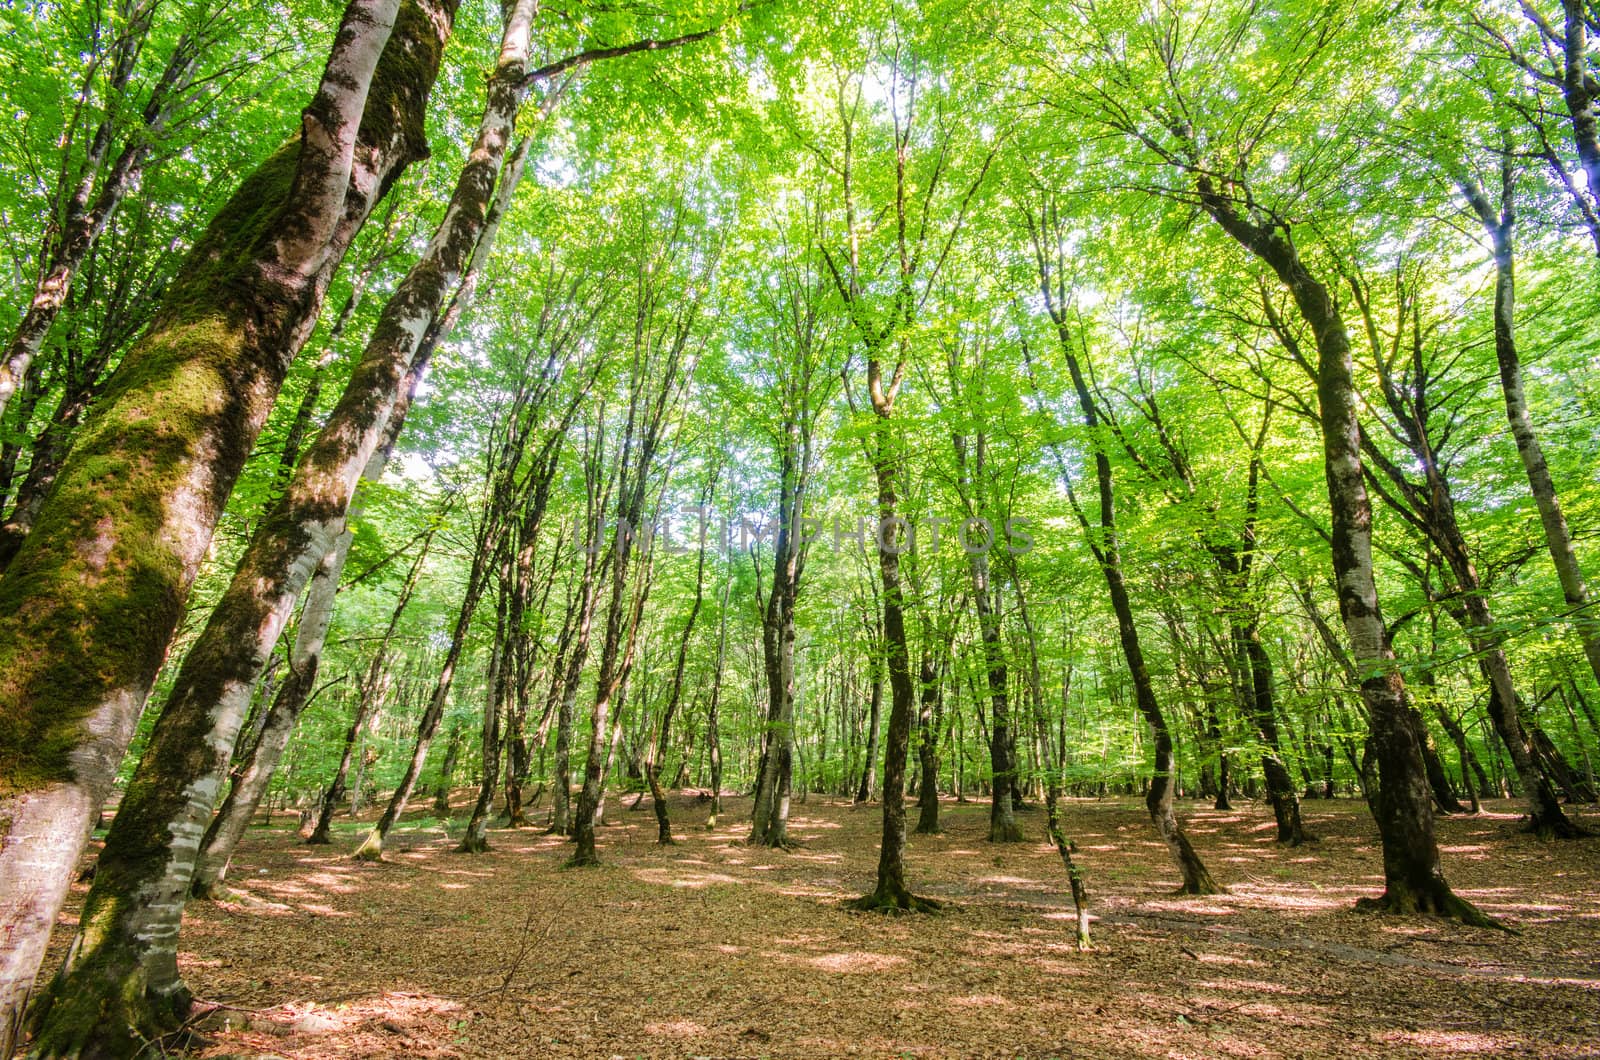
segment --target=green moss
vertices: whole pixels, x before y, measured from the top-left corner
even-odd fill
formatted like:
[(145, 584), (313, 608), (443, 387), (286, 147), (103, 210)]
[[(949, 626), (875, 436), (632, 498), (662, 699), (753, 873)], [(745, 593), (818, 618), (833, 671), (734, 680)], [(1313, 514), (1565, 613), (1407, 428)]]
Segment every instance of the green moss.
[[(278, 234), (294, 187), (300, 152), (298, 137), (284, 144), (241, 184), (185, 260), (146, 338), (126, 357), (79, 436), (37, 524), (0, 582), (0, 796), (70, 779), (70, 754), (83, 743), (82, 722), (110, 693), (126, 692), (131, 712), (157, 671), (195, 572), (180, 550), (179, 533), (207, 533), (247, 453), (258, 405), (276, 389), (270, 376), (287, 365), (256, 363), (247, 352), (247, 329), (258, 326), (262, 300), (256, 263)], [(381, 149), (400, 139), (411, 158), (427, 153), (422, 120), (457, 0), (406, 0), (379, 65), (362, 123), (361, 140)], [(169, 511), (179, 486), (202, 461), (217, 469), (212, 496), (193, 499), (207, 511)]]
[[(70, 753), (83, 742), (81, 722), (113, 692), (128, 693), (127, 711), (138, 711), (140, 695), (158, 670), (195, 572), (183, 553), (182, 534), (207, 534), (244, 457), (264, 368), (246, 350), (247, 315), (241, 309), (258, 277), (254, 262), (270, 241), (294, 180), (299, 145), (291, 141), (254, 172), (217, 215), (175, 279), (149, 333), (130, 351), (80, 432), (35, 527), (0, 582), (0, 795), (70, 779)], [(201, 510), (171, 510), (182, 486), (202, 463), (218, 468), (212, 495), (191, 499)]]
[[(199, 513), (169, 511), (172, 498), (210, 444), (215, 428), (234, 400), (223, 365), (239, 354), (242, 336), (222, 318), (215, 318), (154, 331), (130, 356), (96, 415), (86, 425), (35, 528), (0, 584), (0, 792), (27, 790), (69, 777), (69, 753), (83, 740), (79, 724), (111, 691), (144, 689), (159, 668), (169, 635), (179, 620), (192, 576), (174, 537)], [(215, 508), (220, 498), (202, 500)]]
[(188, 255), (163, 304), (157, 326), (168, 321), (201, 319), (221, 304), (231, 304), (250, 296), (250, 285), (257, 279), (253, 265), (270, 247), (271, 242), (281, 234), (279, 224), (290, 200), (300, 160), (300, 142), (298, 133), (282, 145), (249, 175), (216, 215)]
[[(425, 5), (415, 0), (405, 0), (398, 11), (396, 23), (373, 75), (359, 133), (360, 142), (382, 149), (393, 143), (402, 143), (404, 161), (424, 160), (429, 153), (424, 123), (427, 99), (439, 70), (443, 49), (460, 0), (445, 0)], [(435, 13), (443, 20), (436, 24)]]

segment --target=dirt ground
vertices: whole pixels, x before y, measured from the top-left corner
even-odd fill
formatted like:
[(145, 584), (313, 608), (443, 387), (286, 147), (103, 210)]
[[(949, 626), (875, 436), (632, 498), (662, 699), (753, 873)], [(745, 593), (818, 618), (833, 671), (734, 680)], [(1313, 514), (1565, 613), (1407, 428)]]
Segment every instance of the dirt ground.
[[(1547, 844), (1518, 833), (1515, 805), (1439, 822), (1447, 873), (1458, 890), (1520, 934), (1353, 913), (1355, 899), (1382, 890), (1376, 833), (1359, 801), (1306, 802), (1305, 819), (1322, 841), (1299, 849), (1279, 849), (1265, 806), (1223, 812), (1183, 805), (1191, 836), (1227, 895), (1173, 899), (1177, 876), (1136, 800), (1068, 801), (1065, 812), (1096, 916), (1092, 951), (1076, 951), (1065, 874), (1036, 808), (1022, 817), (1031, 842), (999, 848), (986, 842), (987, 805), (944, 803), (942, 836), (912, 836), (907, 855), (914, 890), (953, 904), (946, 916), (889, 917), (844, 911), (840, 901), (871, 889), (881, 809), (816, 798), (794, 807), (790, 833), (803, 844), (790, 853), (745, 847), (748, 803), (730, 799), (718, 829), (705, 830), (706, 806), (691, 796), (673, 798), (678, 846), (656, 847), (650, 807), (612, 796), (600, 836), (602, 868), (564, 870), (564, 843), (533, 830), (491, 832), (492, 852), (474, 857), (451, 852), (462, 824), (425, 821), (395, 833), (384, 863), (360, 864), (345, 856), (358, 835), (349, 821), (334, 848), (298, 846), (289, 818), (251, 830), (232, 866), (233, 899), (191, 905), (182, 940), (182, 968), (199, 999), (227, 1007), (228, 1030), (211, 1017), (205, 1057), (1221, 1057), (1600, 1056), (1600, 840)], [(80, 884), (54, 943), (58, 953), (85, 888)]]

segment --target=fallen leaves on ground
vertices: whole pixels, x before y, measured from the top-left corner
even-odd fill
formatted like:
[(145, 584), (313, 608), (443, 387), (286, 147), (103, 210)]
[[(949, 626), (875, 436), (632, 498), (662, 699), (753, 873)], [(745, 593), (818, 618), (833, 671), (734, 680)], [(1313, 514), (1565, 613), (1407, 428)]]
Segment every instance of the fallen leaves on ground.
[(1485, 814), (1439, 821), (1446, 871), (1459, 892), (1520, 933), (1515, 935), (1423, 919), (1356, 914), (1355, 899), (1382, 890), (1377, 835), (1362, 803), (1350, 800), (1305, 802), (1305, 820), (1322, 841), (1294, 849), (1277, 846), (1268, 810), (1182, 808), (1194, 843), (1228, 893), (1204, 898), (1172, 897), (1178, 879), (1136, 799), (1068, 800), (1063, 809), (1096, 914), (1093, 950), (1077, 951), (1066, 880), (1037, 808), (1021, 815), (1029, 843), (988, 844), (986, 804), (945, 802), (943, 835), (910, 837), (907, 856), (913, 890), (954, 905), (946, 915), (890, 917), (844, 911), (841, 901), (872, 889), (881, 809), (816, 797), (794, 805), (789, 832), (801, 845), (788, 852), (745, 846), (747, 803), (729, 799), (718, 829), (705, 830), (706, 806), (691, 795), (672, 798), (677, 846), (658, 847), (650, 807), (614, 797), (600, 838), (601, 868), (564, 869), (569, 846), (534, 829), (492, 831), (489, 854), (454, 854), (459, 827), (401, 827), (381, 864), (355, 863), (344, 847), (303, 847), (284, 825), (253, 828), (233, 862), (227, 901), (190, 904), (180, 961), (196, 995), (227, 1010), (209, 1023), (207, 1057), (890, 1057), (1226, 1057), (1595, 1056), (1600, 1045), (1600, 843), (1540, 841), (1519, 832), (1515, 805), (1495, 802)]

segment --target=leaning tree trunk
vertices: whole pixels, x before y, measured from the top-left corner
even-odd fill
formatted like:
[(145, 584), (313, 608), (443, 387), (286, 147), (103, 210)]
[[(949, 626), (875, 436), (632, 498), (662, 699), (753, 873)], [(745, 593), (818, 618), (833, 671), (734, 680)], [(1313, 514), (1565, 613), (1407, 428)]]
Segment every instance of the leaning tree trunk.
[[(508, 10), (508, 26), (483, 123), (438, 234), (388, 302), (341, 398), (280, 499), (254, 535), (229, 586), (185, 660), (155, 732), (216, 749), (212, 754), (150, 760), (149, 769), (164, 790), (185, 792), (184, 799), (145, 806), (125, 800), (118, 813), (138, 811), (128, 825), (140, 840), (111, 844), (118, 827), (114, 820), (106, 848), (124, 861), (124, 871), (97, 878), (97, 885), (154, 943), (152, 955), (176, 942), (183, 902), (192, 882), (197, 847), (178, 841), (208, 819), (255, 685), (305, 584), (344, 530), (346, 512), (363, 472), (381, 466), (384, 434), (397, 434), (413, 389), (405, 381), (435, 347), (434, 331), (451, 290), (466, 271), (493, 210), (494, 184), (520, 98), (534, 0)], [(168, 955), (146, 957), (136, 944), (124, 962), (167, 964)], [(133, 893), (157, 880), (150, 893)], [(103, 968), (85, 973), (104, 980)]]
[(288, 677), (276, 691), (248, 763), (236, 779), (202, 839), (189, 887), (194, 898), (217, 898), (238, 841), (243, 837), (269, 784), (303, 708), (310, 702), (320, 667), (321, 652), (332, 617), (335, 596), (354, 532), (347, 531), (321, 562), (307, 591), (292, 651)]
[[(1494, 312), (1494, 337), (1501, 387), (1509, 425), (1540, 519), (1547, 548), (1556, 571), (1569, 612), (1573, 615), (1586, 658), (1596, 681), (1600, 683), (1600, 620), (1590, 615), (1591, 600), (1555, 485), (1534, 427), (1526, 396), (1515, 335), (1514, 210), (1514, 162), (1509, 156), (1503, 161), (1501, 207), (1498, 215), (1478, 186), (1468, 178), (1458, 182), (1492, 242), (1496, 274)], [(1590, 190), (1600, 202), (1600, 189), (1591, 185)]]
[[(1174, 742), (1145, 662), (1123, 570), (1116, 526), (1116, 510), (1112, 467), (1104, 446), (1096, 440), (1092, 445), (1099, 511), (1098, 539), (1080, 508), (1077, 515), (1090, 539), (1090, 546), (1105, 581), (1117, 625), (1119, 642), (1134, 690), (1136, 707), (1150, 729), (1154, 745), (1153, 771), (1146, 794), (1147, 812), (1181, 874), (1180, 893), (1195, 895), (1216, 894), (1218, 887), (1176, 818), (1173, 805), (1176, 765)], [(1058, 332), (1059, 344), (1071, 376), (1084, 424), (1093, 433), (1100, 429), (1099, 410), (1073, 348), (1063, 301), (1045, 278), (1043, 286)]]
[(1036, 216), (1031, 210), (1025, 216), (1035, 246), (1039, 290), (1055, 327), (1058, 346), (1068, 370), (1083, 424), (1088, 432), (1098, 497), (1098, 527), (1092, 527), (1077, 499), (1066, 467), (1062, 467), (1063, 479), (1074, 511), (1107, 587), (1118, 629), (1118, 638), (1134, 689), (1136, 707), (1150, 729), (1154, 744), (1154, 768), (1146, 794), (1147, 812), (1181, 874), (1180, 893), (1215, 894), (1217, 886), (1177, 820), (1173, 808), (1176, 761), (1172, 736), (1146, 667), (1120, 555), (1112, 465), (1102, 436), (1102, 415), (1077, 354), (1069, 317), (1066, 262), (1062, 261), (1057, 216), (1048, 200)]
[(498, 551), (499, 520), (486, 518), (476, 541), (473, 562), (452, 635), (427, 706), (419, 723), (414, 749), (400, 782), (379, 819), (353, 855), (359, 859), (374, 860), (381, 858), (387, 835), (403, 813), (423, 768), (431, 742), (441, 721), (474, 614), (488, 585), (491, 569)]
[[(210, 897), (222, 881), (235, 848), (257, 810), (302, 712), (310, 701), (343, 570), (355, 534), (348, 525), (357, 510), (353, 503), (335, 547), (323, 558), (308, 588), (292, 653), (290, 675), (275, 696), (245, 770), (234, 783), (204, 837), (191, 882), (191, 893), (196, 897)], [(362, 477), (370, 483), (380, 478), (395, 441), (399, 424), (393, 421), (384, 445), (375, 453)], [(401, 594), (402, 601), (409, 600), (438, 524), (425, 533)], [(385, 640), (393, 635), (391, 626)]]
[(1367, 904), (1396, 913), (1429, 913), (1485, 925), (1489, 919), (1451, 890), (1442, 872), (1419, 739), (1379, 605), (1371, 548), (1372, 508), (1363, 475), (1359, 413), (1349, 336), (1338, 307), (1323, 284), (1307, 271), (1285, 228), (1274, 222), (1258, 224), (1239, 215), (1234, 201), (1218, 191), (1206, 175), (1195, 178), (1203, 208), (1228, 235), (1274, 270), (1315, 335), (1318, 358), (1316, 375), (1331, 521), (1331, 555), (1343, 620), (1371, 724), (1379, 790), (1371, 800), (1381, 837), (1386, 887), (1384, 896)]
[[(351, 0), (316, 97), (303, 115), (302, 134), (275, 152), (223, 207), (180, 269), (150, 327), (124, 360), (80, 433), (29, 536), (0, 580), (0, 711), (10, 720), (0, 738), (0, 761), (6, 762), (0, 818), (7, 821), (0, 863), (0, 924), (9, 942), (0, 961), (0, 1045), (10, 1046), (55, 913), (178, 621), (218, 518), (294, 356), (313, 327), (329, 278), (370, 211), (410, 161), (425, 154), (421, 119), (456, 0)], [(134, 1048), (137, 1027), (153, 1033), (179, 1019), (187, 1003), (169, 941), (141, 985), (101, 1007), (105, 990), (64, 990), (42, 1007), (37, 1051), (48, 1056), (94, 1046), (112, 1052)], [(163, 783), (132, 785), (122, 803), (131, 816), (123, 834), (140, 845), (173, 816), (155, 803), (209, 799)], [(131, 938), (119, 931), (74, 947), (72, 968), (83, 967), (105, 943), (116, 949)], [(204, 732), (176, 733), (170, 727), (151, 747), (201, 748)], [(146, 798), (153, 799), (146, 829), (132, 824)], [(227, 759), (233, 748), (215, 745), (202, 753)], [(367, 87), (376, 80), (387, 87), (368, 103)], [(124, 982), (126, 968), (108, 969), (111, 982)], [(121, 846), (108, 844), (111, 867)]]

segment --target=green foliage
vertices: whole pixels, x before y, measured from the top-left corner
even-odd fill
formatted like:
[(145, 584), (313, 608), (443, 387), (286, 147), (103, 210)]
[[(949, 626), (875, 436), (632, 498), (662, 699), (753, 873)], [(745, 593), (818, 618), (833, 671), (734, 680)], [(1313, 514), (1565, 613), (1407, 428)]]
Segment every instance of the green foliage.
[[(1026, 8), (970, 0), (728, 4), (542, 6), (532, 65), (643, 39), (721, 30), (684, 47), (605, 60), (536, 87), (521, 126), (535, 137), (528, 169), (474, 303), (437, 356), (383, 484), (367, 489), (322, 674), (331, 683), (304, 716), (273, 797), (303, 803), (328, 782), (360, 680), (429, 520), (443, 526), (398, 633), (394, 691), (366, 733), (364, 782), (381, 791), (397, 778), (464, 587), (494, 453), (518, 388), (552, 355), (564, 368), (529, 437), (546, 438), (575, 399), (537, 552), (552, 588), (520, 632), (534, 646), (526, 700), (535, 741), (552, 736), (544, 711), (589, 532), (584, 453), (621, 435), (631, 399), (659, 382), (634, 366), (689, 316), (692, 371), (651, 472), (648, 509), (675, 528), (631, 577), (644, 600), (614, 775), (622, 784), (654, 735), (697, 579), (693, 509), (716, 478), (702, 595), (664, 778), (707, 784), (707, 707), (716, 688), (729, 786), (750, 780), (761, 752), (765, 698), (760, 599), (770, 581), (771, 539), (749, 542), (740, 527), (773, 519), (787, 427), (800, 407), (811, 430), (811, 544), (798, 611), (797, 787), (844, 793), (860, 782), (873, 671), (883, 657), (873, 561), (854, 534), (876, 516), (865, 443), (880, 429), (862, 399), (864, 335), (891, 336), (907, 368), (890, 431), (918, 544), (906, 558), (913, 652), (950, 653), (934, 740), (945, 788), (987, 784), (987, 691), (960, 523), (1026, 519), (1031, 549), (991, 554), (1024, 776), (1083, 795), (1139, 786), (1149, 755), (1090, 546), (1106, 544), (1092, 500), (1093, 452), (1107, 452), (1117, 486), (1119, 543), (1152, 672), (1178, 735), (1181, 787), (1213, 785), (1223, 758), (1252, 791), (1265, 743), (1240, 704), (1246, 677), (1230, 633), (1254, 623), (1274, 666), (1280, 749), (1298, 783), (1355, 790), (1365, 724), (1347, 674), (1317, 620), (1336, 624), (1315, 390), (1296, 348), (1310, 343), (1275, 282), (1204, 217), (1194, 175), (1206, 172), (1257, 217), (1280, 220), (1347, 311), (1375, 451), (1408, 462), (1380, 377), (1416, 361), (1439, 397), (1427, 410), (1445, 469), (1532, 716), (1582, 773), (1600, 750), (1600, 692), (1586, 666), (1504, 418), (1493, 344), (1492, 258), (1457, 188), (1463, 174), (1496, 191), (1508, 151), (1517, 201), (1518, 337), (1533, 417), (1591, 582), (1600, 503), (1592, 456), (1600, 442), (1599, 304), (1563, 118), (1549, 85), (1516, 68), (1499, 37), (1534, 55), (1538, 30), (1511, 5), (1049, 3)], [(3, 424), (17, 477), (70, 380), (76, 350), (107, 335), (113, 364), (146, 321), (112, 289), (158, 292), (219, 187), (230, 187), (295, 133), (289, 120), (336, 16), (326, 5), (293, 3), (281, 19), (248, 13), (208, 63), (252, 58), (174, 130), (53, 336), (36, 403)], [(238, 485), (191, 607), (201, 615), (275, 490), (294, 412), (316, 376), (325, 413), (388, 295), (438, 218), (476, 121), (498, 31), (495, 4), (463, 9), (426, 131), (432, 158), (398, 190), (394, 214), (364, 231)], [(137, 106), (137, 93), (108, 101), (80, 66), (87, 15), (0, 11), (5, 23), (0, 131), (0, 259), (22, 289), (66, 170), (97, 115)], [(1440, 717), (1466, 730), (1466, 750), (1497, 770), (1471, 643), (1418, 573), (1438, 567), (1404, 513), (1378, 506), (1381, 591), (1404, 665), (1452, 774), (1466, 768)], [(475, 778), (489, 650), (510, 635), (483, 607), (433, 757), (461, 730), (460, 783)], [(1079, 357), (1105, 422), (1085, 429), (1063, 351)], [(1058, 321), (1040, 292), (1039, 253), (1060, 254)], [(153, 35), (149, 63), (200, 7), (173, 5)], [(360, 275), (367, 293), (337, 337), (331, 320)], [(962, 470), (952, 437), (984, 444), (982, 471)], [(1228, 575), (1218, 555), (1250, 553), (1250, 576)], [(580, 700), (579, 746), (597, 664), (589, 661)]]

